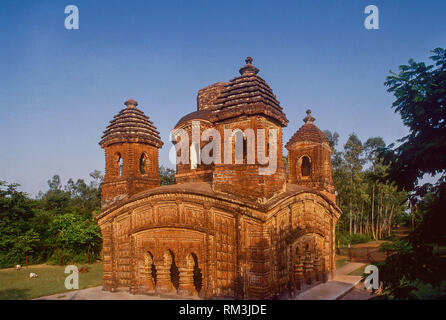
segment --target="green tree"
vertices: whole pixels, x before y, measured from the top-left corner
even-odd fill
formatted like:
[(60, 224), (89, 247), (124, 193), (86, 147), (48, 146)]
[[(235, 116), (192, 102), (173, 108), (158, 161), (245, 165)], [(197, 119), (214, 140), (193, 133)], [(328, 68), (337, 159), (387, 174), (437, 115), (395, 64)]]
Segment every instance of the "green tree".
[[(398, 141), (398, 147), (392, 144), (381, 153), (385, 164), (389, 166), (387, 179), (395, 182), (398, 187), (412, 192), (410, 201), (412, 210), (418, 211), (422, 218), (421, 222), (417, 225), (408, 238), (409, 244), (406, 248), (389, 257), (381, 268), (380, 275), (384, 283), (384, 291), (388, 297), (401, 298), (417, 298), (416, 291), (419, 287), (429, 287), (436, 292), (437, 297), (446, 297), (445, 286), (446, 276), (444, 272), (446, 268), (446, 259), (434, 255), (432, 242), (442, 243), (446, 242), (444, 227), (446, 223), (446, 215), (444, 211), (446, 207), (446, 100), (446, 53), (444, 49), (436, 48), (430, 58), (435, 63), (429, 66), (422, 62), (416, 62), (411, 59), (407, 65), (400, 66), (398, 74), (392, 72), (385, 83), (389, 91), (396, 95), (393, 107), (401, 116), (404, 124), (409, 128), (409, 134)], [(435, 186), (429, 183), (419, 186), (419, 181), (426, 174), (441, 175)]]
[(69, 179), (66, 185), (62, 185), (60, 177), (55, 174), (48, 182), (48, 190), (44, 193), (40, 191), (38, 199), (30, 199), (28, 195), (18, 190), (19, 185), (0, 182), (0, 267), (9, 267), (15, 264), (23, 264), (27, 255), (30, 263), (38, 263), (47, 261), (53, 257), (56, 262), (61, 254), (63, 262), (85, 262), (88, 255), (92, 261), (98, 257), (101, 247), (101, 235), (96, 222), (93, 218), (96, 212), (100, 212), (100, 186), (103, 179), (102, 174), (96, 170), (90, 174), (92, 180), (88, 183), (81, 179), (76, 180)]
[(160, 166), (159, 171), (159, 173), (161, 181), (161, 185), (170, 185), (175, 183), (175, 170), (162, 166)]
[(39, 240), (38, 235), (34, 231), (29, 221), (34, 215), (33, 209), (34, 201), (28, 198), (26, 194), (17, 190), (19, 184), (10, 184), (0, 180), (0, 266), (5, 267), (24, 262), (27, 255), (33, 252)]
[[(390, 164), (389, 178), (394, 181), (401, 188), (414, 191), (413, 197), (418, 198), (427, 196), (423, 210), (423, 221), (419, 227), (419, 233), (426, 235), (418, 240), (442, 242), (446, 241), (444, 230), (435, 226), (446, 225), (446, 215), (443, 210), (434, 209), (439, 207), (446, 208), (446, 199), (443, 195), (446, 191), (446, 58), (445, 49), (436, 48), (430, 58), (435, 63), (430, 65), (410, 59), (408, 65), (402, 65), (398, 74), (392, 72), (385, 83), (389, 91), (395, 95), (396, 99), (392, 106), (401, 115), (403, 122), (410, 130), (409, 134), (401, 139), (398, 147), (391, 145), (382, 153), (385, 163)], [(425, 174), (440, 175), (438, 182), (435, 186), (428, 184), (418, 187), (418, 182)], [(432, 204), (431, 210), (425, 207), (427, 202)]]
[(434, 175), (439, 174), (444, 177), (446, 165), (446, 54), (444, 49), (436, 48), (430, 58), (436, 63), (432, 65), (427, 65), (423, 62), (416, 62), (411, 59), (408, 65), (402, 65), (398, 74), (392, 72), (385, 83), (389, 91), (395, 95), (396, 99), (392, 106), (400, 114), (404, 124), (409, 128), (410, 133), (398, 141), (400, 145), (396, 147), (392, 144), (383, 154), (386, 162), (392, 164), (389, 174), (391, 179), (395, 181), (399, 186), (408, 190), (414, 190), (419, 180), (426, 174)]
[[(96, 223), (91, 219), (83, 219), (77, 214), (69, 213), (63, 215), (57, 216), (50, 225), (50, 231), (54, 236), (57, 248), (61, 251), (68, 252), (71, 257), (81, 256), (81, 262), (86, 254), (92, 257), (97, 257), (100, 251), (101, 245), (101, 237), (100, 230)], [(65, 263), (70, 262), (78, 262), (75, 257), (72, 261), (64, 261)]]
[(359, 202), (358, 199), (360, 187), (362, 180), (361, 172), (363, 167), (364, 162), (363, 155), (363, 147), (362, 143), (358, 137), (353, 133), (349, 137), (344, 147), (344, 157), (347, 169), (348, 177), (348, 186), (346, 192), (348, 196), (349, 200), (349, 232), (351, 236), (353, 232), (353, 227), (354, 213), (359, 210), (358, 206)]

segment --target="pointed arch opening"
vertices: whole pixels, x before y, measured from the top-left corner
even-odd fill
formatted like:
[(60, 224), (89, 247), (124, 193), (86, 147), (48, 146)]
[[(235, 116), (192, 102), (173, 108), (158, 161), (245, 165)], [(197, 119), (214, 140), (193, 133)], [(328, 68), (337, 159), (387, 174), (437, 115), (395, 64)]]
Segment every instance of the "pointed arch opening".
[(140, 173), (144, 175), (144, 174), (148, 174), (151, 170), (151, 163), (150, 159), (146, 153), (145, 152), (141, 154), (139, 163)]
[(175, 257), (174, 253), (170, 250), (168, 250), (171, 256), (171, 260), (170, 273), (171, 281), (176, 291), (177, 289), (178, 291), (179, 283), (179, 271), (175, 261)]
[(114, 159), (114, 175), (121, 176), (123, 175), (123, 160), (121, 154), (119, 152), (115, 154)]
[(301, 175), (304, 177), (309, 177), (311, 174), (311, 161), (309, 157), (307, 156), (303, 156), (301, 162)]
[(194, 261), (193, 277), (194, 281), (194, 285), (197, 292), (199, 294), (202, 288), (202, 286), (203, 278), (201, 269), (199, 265), (197, 256), (193, 253), (191, 253), (192, 257)]

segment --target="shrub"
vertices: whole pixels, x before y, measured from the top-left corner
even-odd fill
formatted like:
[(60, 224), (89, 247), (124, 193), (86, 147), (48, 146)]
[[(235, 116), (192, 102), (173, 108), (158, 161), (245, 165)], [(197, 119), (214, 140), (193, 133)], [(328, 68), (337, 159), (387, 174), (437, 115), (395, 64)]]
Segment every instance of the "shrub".
[(83, 252), (81, 253), (70, 250), (58, 249), (53, 254), (48, 260), (47, 263), (53, 265), (59, 265), (59, 255), (60, 257), (60, 261), (61, 265), (76, 264), (81, 264), (92, 263), (101, 258), (96, 254), (90, 254), (87, 260), (87, 255)]
[(351, 245), (360, 243), (364, 243), (368, 242), (372, 240), (372, 236), (365, 234), (353, 234), (351, 235), (347, 233), (339, 233), (341, 234), (337, 234), (337, 239), (339, 240), (340, 246), (344, 247), (346, 246), (350, 243)]
[(395, 252), (401, 254), (405, 254), (409, 253), (412, 249), (412, 245), (407, 241), (403, 240), (397, 240), (393, 242), (388, 242), (381, 244), (380, 249), (380, 251), (382, 251), (390, 253)]

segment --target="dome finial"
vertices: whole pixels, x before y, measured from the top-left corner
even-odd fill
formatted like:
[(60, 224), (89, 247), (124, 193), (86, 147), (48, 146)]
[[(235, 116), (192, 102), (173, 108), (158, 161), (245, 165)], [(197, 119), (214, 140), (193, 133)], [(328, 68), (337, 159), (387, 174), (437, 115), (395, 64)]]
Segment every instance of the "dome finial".
[(253, 58), (248, 56), (245, 60), (246, 64), (246, 65), (242, 67), (239, 71), (241, 75), (250, 75), (257, 74), (259, 71), (260, 70), (253, 65), (252, 64)]
[(134, 99), (130, 99), (128, 100), (124, 103), (128, 108), (132, 107), (136, 107), (138, 105), (137, 101), (133, 100)]
[(315, 118), (311, 116), (311, 111), (312, 113), (311, 109), (307, 109), (307, 112), (306, 110), (307, 115), (303, 120), (306, 124), (309, 123), (313, 123), (315, 120)]

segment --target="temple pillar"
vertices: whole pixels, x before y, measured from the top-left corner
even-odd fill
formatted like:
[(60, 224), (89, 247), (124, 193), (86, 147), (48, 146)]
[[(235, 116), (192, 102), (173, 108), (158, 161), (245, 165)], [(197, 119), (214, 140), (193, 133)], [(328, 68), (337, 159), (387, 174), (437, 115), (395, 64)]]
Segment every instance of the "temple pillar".
[(303, 281), (304, 277), (304, 266), (303, 262), (304, 258), (303, 256), (298, 256), (297, 259), (294, 270), (295, 276), (295, 281), (297, 290), (301, 290), (302, 288)]
[(325, 260), (325, 258), (323, 258), (322, 261), (321, 267), (322, 273), (323, 280), (322, 278), (322, 280), (324, 283), (328, 281), (329, 277), (329, 272), (327, 272)]
[(305, 255), (304, 266), (304, 276), (306, 280), (307, 284), (309, 284), (309, 286), (312, 282), (313, 264), (313, 260), (311, 254), (309, 250), (307, 250)]
[(320, 255), (319, 251), (316, 251), (313, 263), (313, 267), (315, 278), (316, 281), (320, 281), (322, 279), (321, 274), (321, 262)]
[(152, 256), (148, 253), (144, 254), (144, 259), (141, 264), (140, 262), (139, 268), (139, 272), (140, 276), (139, 281), (139, 290), (138, 288), (139, 293), (149, 293), (154, 292), (155, 288), (155, 282), (152, 275), (152, 271), (153, 261)]
[(102, 253), (104, 269), (103, 276), (103, 290), (111, 291), (115, 283), (115, 279), (113, 273), (114, 247), (113, 238), (113, 226), (111, 222), (107, 222), (100, 226), (103, 241), (102, 244)]
[(184, 264), (179, 266), (178, 270), (179, 272), (179, 283), (178, 294), (184, 296), (196, 296), (197, 293), (194, 282), (194, 269), (195, 263), (193, 257), (190, 255), (188, 255)]
[(174, 293), (175, 289), (171, 280), (171, 272), (170, 272), (172, 261), (172, 257), (170, 253), (166, 252), (163, 257), (163, 260), (156, 263), (155, 264), (157, 275), (156, 292), (161, 293)]

